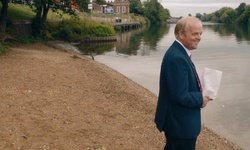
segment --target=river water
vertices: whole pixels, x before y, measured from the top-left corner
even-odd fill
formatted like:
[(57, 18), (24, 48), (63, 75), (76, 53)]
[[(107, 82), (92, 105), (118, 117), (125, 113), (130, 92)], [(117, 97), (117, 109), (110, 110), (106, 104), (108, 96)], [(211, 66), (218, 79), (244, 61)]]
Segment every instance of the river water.
[[(241, 147), (246, 150), (250, 149), (249, 138), (250, 140), (250, 116), (249, 118), (250, 107), (250, 27), (229, 26), (219, 25), (212, 25), (206, 24), (204, 28), (202, 39), (197, 50), (192, 51), (192, 58), (195, 64), (199, 74), (200, 74), (204, 67), (206, 67), (219, 70), (223, 72), (222, 79), (218, 93), (218, 94), (214, 100), (208, 104), (206, 108), (202, 109), (202, 120), (203, 124), (215, 132), (224, 137), (237, 144)], [(90, 50), (95, 51), (92, 55), (94, 55), (95, 60), (106, 65), (128, 77), (156, 94), (158, 94), (158, 86), (161, 61), (167, 49), (175, 39), (173, 31), (175, 24), (170, 24), (172, 25), (155, 26), (126, 33), (118, 34), (118, 41), (114, 43), (104, 44), (93, 44), (82, 46), (82, 49), (89, 52)]]

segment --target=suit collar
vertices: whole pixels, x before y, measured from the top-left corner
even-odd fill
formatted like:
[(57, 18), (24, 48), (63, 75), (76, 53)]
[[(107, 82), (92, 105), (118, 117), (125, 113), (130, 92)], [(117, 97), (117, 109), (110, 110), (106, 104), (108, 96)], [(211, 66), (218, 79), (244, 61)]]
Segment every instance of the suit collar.
[(175, 41), (179, 43), (184, 49), (188, 55), (190, 57), (191, 57), (191, 53), (180, 41), (176, 39)]
[(178, 50), (184, 55), (185, 55), (185, 57), (189, 63), (190, 65), (194, 67), (194, 65), (191, 59), (190, 58), (190, 57), (185, 49), (185, 48), (181, 43), (176, 40), (175, 40), (173, 44), (176, 48), (177, 47)]

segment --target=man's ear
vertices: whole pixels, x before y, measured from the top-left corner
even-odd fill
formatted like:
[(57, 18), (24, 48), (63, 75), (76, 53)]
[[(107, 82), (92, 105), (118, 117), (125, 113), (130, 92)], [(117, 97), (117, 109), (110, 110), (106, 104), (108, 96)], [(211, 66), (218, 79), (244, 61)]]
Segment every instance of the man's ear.
[(179, 38), (182, 39), (183, 39), (185, 35), (185, 31), (181, 30), (182, 31), (179, 31), (178, 35), (179, 33)]

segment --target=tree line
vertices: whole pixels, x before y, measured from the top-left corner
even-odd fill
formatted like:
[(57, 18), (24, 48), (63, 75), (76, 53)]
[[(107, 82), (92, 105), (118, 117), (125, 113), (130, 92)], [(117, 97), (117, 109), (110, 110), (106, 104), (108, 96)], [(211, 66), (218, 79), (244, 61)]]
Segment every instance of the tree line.
[(242, 24), (249, 25), (250, 21), (250, 5), (243, 2), (235, 9), (234, 9), (230, 7), (223, 7), (220, 9), (214, 12), (208, 14), (204, 13), (204, 14), (197, 13), (196, 16), (198, 18), (204, 22), (210, 22), (221, 23), (230, 24), (237, 23)]

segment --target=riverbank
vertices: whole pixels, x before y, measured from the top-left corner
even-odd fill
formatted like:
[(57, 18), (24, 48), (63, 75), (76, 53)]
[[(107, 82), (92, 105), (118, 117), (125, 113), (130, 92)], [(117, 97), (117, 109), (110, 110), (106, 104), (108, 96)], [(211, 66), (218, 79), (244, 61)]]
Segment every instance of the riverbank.
[[(12, 46), (6, 55), (0, 56), (0, 87), (1, 103), (0, 107), (1, 113), (0, 117), (1, 121), (0, 126), (0, 149), (74, 149), (93, 150), (99, 148), (104, 147), (108, 150), (128, 150), (133, 149), (158, 150), (163, 148), (165, 141), (163, 134), (159, 133), (155, 127), (153, 120), (155, 111), (157, 96), (141, 86), (108, 67), (81, 55), (69, 53), (61, 49), (54, 48), (45, 44), (39, 43), (30, 45), (18, 45)], [(236, 146), (230, 142), (216, 134), (204, 126), (197, 142), (197, 150), (239, 150)]]

